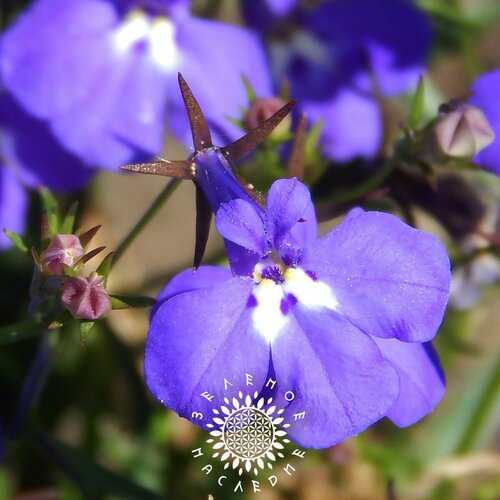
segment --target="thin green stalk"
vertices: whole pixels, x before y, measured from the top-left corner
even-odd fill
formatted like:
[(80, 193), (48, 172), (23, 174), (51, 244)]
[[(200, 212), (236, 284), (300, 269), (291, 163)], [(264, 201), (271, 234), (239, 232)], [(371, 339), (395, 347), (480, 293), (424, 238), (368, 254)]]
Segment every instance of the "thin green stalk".
[(23, 340), (27, 338), (35, 336), (41, 333), (43, 327), (39, 324), (31, 320), (25, 320), (14, 324), (5, 326), (0, 328), (0, 346)]
[(477, 439), (478, 435), (483, 428), (483, 424), (487, 421), (490, 414), (497, 404), (500, 393), (500, 363), (493, 370), (490, 378), (483, 390), (482, 396), (462, 436), (457, 448), (457, 453), (466, 453), (472, 449)]
[(124, 253), (139, 234), (155, 215), (176, 189), (180, 183), (180, 180), (174, 179), (169, 181), (161, 192), (146, 211), (141, 218), (119, 245), (114, 253), (113, 259), (111, 265), (112, 268), (120, 259)]

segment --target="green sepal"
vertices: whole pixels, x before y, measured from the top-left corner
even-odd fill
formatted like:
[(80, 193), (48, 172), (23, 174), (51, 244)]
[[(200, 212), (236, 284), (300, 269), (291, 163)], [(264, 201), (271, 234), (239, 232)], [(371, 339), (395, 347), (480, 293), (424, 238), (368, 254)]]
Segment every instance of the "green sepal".
[(24, 253), (28, 253), (28, 247), (22, 237), (15, 233), (7, 229), (3, 229), (4, 234), (7, 236), (17, 249)]
[(93, 326), (95, 322), (94, 321), (84, 320), (80, 320), (79, 322), (80, 336), (80, 340), (82, 344), (85, 344), (87, 340), (88, 335)]
[(59, 232), (58, 207), (58, 202), (54, 195), (45, 187), (41, 187), (39, 190), (42, 202), (42, 206), (47, 218), (49, 233), (45, 236), (51, 237)]
[[(103, 225), (96, 225), (90, 229), (80, 235), (79, 236), (80, 242), (83, 247), (86, 247), (90, 242), (102, 226)], [(78, 231), (76, 234), (78, 235)]]
[(257, 96), (255, 91), (253, 87), (248, 79), (245, 75), (242, 75), (243, 82), (245, 89), (246, 94), (249, 102), (252, 103), (256, 100)]
[(151, 307), (156, 303), (156, 299), (148, 296), (137, 295), (119, 294), (110, 294), (113, 309), (138, 308)]
[(76, 214), (78, 209), (78, 201), (75, 201), (71, 206), (66, 215), (62, 223), (60, 230), (61, 234), (73, 234), (75, 229), (74, 225), (75, 223)]
[(114, 258), (114, 252), (110, 252), (102, 261), (96, 270), (97, 274), (104, 277), (104, 285), (106, 285), (107, 279), (112, 266), (113, 256)]
[(421, 75), (418, 82), (417, 88), (412, 100), (410, 107), (410, 113), (408, 119), (408, 124), (410, 128), (415, 129), (418, 125), (424, 118), (425, 104), (425, 82), (423, 76)]

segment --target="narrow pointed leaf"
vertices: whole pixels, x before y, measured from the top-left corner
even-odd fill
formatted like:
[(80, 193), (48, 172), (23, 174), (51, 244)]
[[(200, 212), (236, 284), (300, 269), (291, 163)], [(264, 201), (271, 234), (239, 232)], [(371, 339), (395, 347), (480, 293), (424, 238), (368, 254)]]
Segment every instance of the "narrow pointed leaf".
[(122, 304), (126, 307), (140, 308), (149, 307), (155, 304), (156, 300), (152, 297), (140, 295), (116, 294), (112, 294), (111, 297), (113, 309), (118, 308), (124, 308), (122, 307), (114, 307), (116, 301), (116, 305)]
[(202, 190), (197, 187), (196, 190), (196, 234), (195, 249), (193, 266), (196, 270), (200, 265), (204, 255), (209, 235), (212, 213), (211, 208)]
[(96, 225), (81, 235), (79, 237), (81, 245), (84, 247), (89, 244), (92, 239), (102, 226), (103, 225)]
[(92, 250), (86, 254), (80, 259), (75, 263), (75, 267), (83, 264), (87, 262), (104, 250), (107, 247), (103, 246), (99, 247)]
[(55, 462), (67, 476), (77, 484), (82, 493), (82, 498), (115, 498), (135, 500), (161, 500), (163, 497), (106, 468), (95, 462), (81, 451), (51, 437), (37, 428), (29, 438), (47, 457)]
[(114, 256), (114, 252), (110, 252), (102, 261), (96, 270), (97, 274), (104, 277), (104, 285), (106, 285), (107, 279), (108, 276), (112, 266), (113, 256)]
[(78, 203), (76, 200), (71, 206), (62, 223), (60, 230), (61, 234), (74, 234), (74, 227), (76, 215), (78, 208)]
[(7, 229), (3, 229), (4, 234), (7, 236), (17, 249), (24, 253), (28, 253), (28, 247), (21, 236), (17, 235), (17, 234), (12, 232)]
[(212, 141), (209, 129), (208, 124), (197, 101), (188, 85), (180, 73), (179, 72), (178, 79), (180, 88), (183, 99), (188, 115), (191, 128), (194, 146), (196, 151), (200, 151), (205, 148), (212, 147)]
[(131, 306), (125, 302), (121, 300), (115, 296), (110, 296), (112, 308), (112, 310), (118, 310), (129, 309)]
[(294, 105), (294, 101), (290, 101), (273, 115), (262, 123), (256, 128), (246, 134), (246, 135), (221, 149), (222, 151), (230, 160), (235, 161), (245, 156), (254, 150), (277, 126), (286, 116), (290, 111)]
[(256, 100), (257, 96), (255, 91), (247, 77), (243, 74), (243, 82), (247, 96), (249, 102), (252, 103)]
[(43, 209), (46, 214), (48, 227), (50, 231), (50, 236), (59, 233), (58, 207), (58, 203), (54, 195), (46, 188), (42, 187), (39, 191), (41, 197)]
[(40, 257), (35, 247), (32, 247), (31, 249), (31, 253), (35, 264), (39, 271), (42, 271), (42, 266)]
[(163, 160), (149, 163), (127, 164), (120, 167), (121, 169), (145, 174), (166, 176), (186, 180), (193, 180), (193, 174), (190, 161), (175, 161)]

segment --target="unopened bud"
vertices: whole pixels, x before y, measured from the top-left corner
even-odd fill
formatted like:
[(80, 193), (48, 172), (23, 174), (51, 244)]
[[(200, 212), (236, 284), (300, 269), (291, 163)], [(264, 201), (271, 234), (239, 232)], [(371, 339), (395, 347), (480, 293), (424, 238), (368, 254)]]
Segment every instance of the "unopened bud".
[(94, 272), (88, 277), (67, 277), (62, 285), (61, 302), (76, 319), (83, 319), (94, 320), (104, 316), (110, 311), (112, 306), (110, 298), (103, 285), (103, 277)]
[(493, 142), (495, 135), (485, 115), (481, 109), (477, 107), (456, 101), (452, 101), (441, 106), (433, 129), (436, 142), (441, 152), (449, 156), (457, 158), (467, 158), (472, 157), (480, 151), (488, 146)]
[(78, 237), (72, 234), (57, 234), (52, 239), (48, 247), (41, 254), (41, 261), (44, 268), (52, 274), (59, 275), (64, 274), (65, 266), (70, 267), (83, 256), (84, 252), (83, 248)]
[[(254, 100), (251, 104), (245, 119), (245, 123), (248, 129), (252, 130), (258, 127), (262, 123), (273, 115), (286, 104), (280, 97), (271, 97), (269, 98), (259, 98)], [(280, 137), (289, 130), (291, 122), (291, 116), (287, 115), (271, 134), (271, 136)]]

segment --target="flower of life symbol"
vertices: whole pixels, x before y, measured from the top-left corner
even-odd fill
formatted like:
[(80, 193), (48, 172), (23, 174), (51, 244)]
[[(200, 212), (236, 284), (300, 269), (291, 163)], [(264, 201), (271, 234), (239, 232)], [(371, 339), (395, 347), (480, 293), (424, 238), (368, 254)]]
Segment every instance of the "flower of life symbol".
[(212, 437), (206, 441), (212, 445), (214, 452), (212, 456), (226, 462), (223, 469), (227, 469), (231, 465), (233, 469), (238, 469), (238, 474), (242, 475), (244, 470), (258, 474), (259, 469), (272, 468), (272, 463), (278, 458), (284, 458), (282, 451), (285, 444), (290, 443), (285, 429), (291, 425), (283, 422), (285, 418), (281, 416), (285, 409), (276, 410), (276, 405), (272, 405), (273, 397), (266, 399), (261, 397), (258, 401), (254, 402), (258, 396), (258, 392), (253, 393), (253, 398), (248, 394), (245, 398), (240, 390), (237, 398), (223, 398), (226, 404), (217, 409), (212, 409), (214, 416), (211, 423), (207, 424)]

